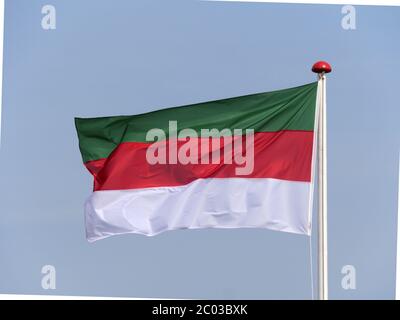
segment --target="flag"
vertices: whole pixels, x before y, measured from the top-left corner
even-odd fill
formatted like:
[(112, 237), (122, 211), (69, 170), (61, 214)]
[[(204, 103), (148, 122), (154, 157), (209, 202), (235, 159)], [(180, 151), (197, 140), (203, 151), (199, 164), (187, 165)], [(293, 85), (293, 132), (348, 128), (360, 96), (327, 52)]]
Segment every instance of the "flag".
[(94, 178), (93, 192), (85, 203), (85, 221), (87, 238), (90, 242), (118, 234), (133, 233), (151, 236), (168, 230), (208, 228), (260, 228), (311, 235), (312, 184), (316, 115), (317, 82), (309, 84), (293, 88), (165, 109), (137, 115), (90, 118), (75, 118), (80, 150), (84, 164)]

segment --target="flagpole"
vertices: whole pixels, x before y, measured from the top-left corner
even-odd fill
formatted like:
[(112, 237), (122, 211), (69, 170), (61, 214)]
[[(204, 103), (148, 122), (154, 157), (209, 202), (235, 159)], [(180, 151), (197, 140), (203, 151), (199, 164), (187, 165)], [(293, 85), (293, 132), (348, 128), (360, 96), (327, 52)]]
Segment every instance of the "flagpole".
[(319, 197), (318, 206), (318, 283), (319, 289), (318, 291), (320, 300), (328, 300), (328, 252), (327, 229), (327, 141), (326, 118), (326, 74), (332, 70), (328, 62), (320, 61), (313, 64), (312, 71), (318, 74), (318, 85), (317, 104), (319, 109), (318, 112), (318, 193)]

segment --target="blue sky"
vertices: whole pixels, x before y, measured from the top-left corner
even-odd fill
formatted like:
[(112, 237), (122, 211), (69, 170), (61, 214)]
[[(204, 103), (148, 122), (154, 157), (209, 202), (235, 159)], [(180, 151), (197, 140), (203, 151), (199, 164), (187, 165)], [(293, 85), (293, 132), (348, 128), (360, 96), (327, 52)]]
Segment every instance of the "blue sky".
[[(316, 60), (326, 59), (335, 69), (328, 77), (329, 262), (330, 297), (334, 299), (394, 299), (399, 137), (400, 139), (398, 91), (400, 8), (356, 6), (357, 30), (344, 30), (341, 26), (341, 6), (246, 3), (218, 3), (194, 1), (62, 0), (40, 1), (7, 0), (5, 16), (4, 65), (2, 130), (0, 156), (0, 293), (14, 293), (189, 298), (309, 299), (311, 295), (309, 246), (308, 237), (265, 230), (180, 230), (149, 238), (137, 235), (118, 236), (90, 244), (84, 238), (83, 203), (90, 194), (92, 182), (81, 161), (73, 118), (140, 113), (161, 108), (295, 86), (314, 81), (316, 76), (309, 70)], [(48, 31), (41, 29), (41, 7), (46, 4), (53, 4), (57, 11), (57, 29)], [(50, 291), (41, 289), (41, 267), (47, 264), (54, 265), (57, 272), (57, 290)], [(343, 290), (341, 268), (349, 264), (354, 265), (357, 272), (357, 290)], [(312, 237), (315, 260), (316, 238)]]

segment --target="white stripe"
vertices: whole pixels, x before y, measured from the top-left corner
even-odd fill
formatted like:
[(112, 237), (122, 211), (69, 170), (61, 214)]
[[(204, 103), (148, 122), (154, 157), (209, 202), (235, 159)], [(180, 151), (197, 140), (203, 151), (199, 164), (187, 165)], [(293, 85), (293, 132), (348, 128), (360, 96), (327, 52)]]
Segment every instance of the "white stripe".
[(262, 0), (203, 0), (201, 1), (218, 2), (244, 2), (263, 3), (261, 2), (268, 3), (283, 3), (302, 4), (306, 4), (337, 5), (367, 5), (388, 6), (400, 6), (400, 0), (379, 0), (381, 1), (375, 0), (329, 0), (325, 1), (311, 0), (288, 0), (284, 1)]
[(218, 178), (214, 179), (199, 179), (185, 186), (108, 191), (95, 191), (86, 202), (85, 209), (87, 240), (91, 242), (117, 234), (134, 233), (150, 236), (169, 230), (183, 229), (214, 228), (264, 228), (281, 231), (310, 235), (311, 229), (308, 221), (310, 208), (309, 203), (310, 183), (304, 182), (296, 182), (274, 179), (240, 178)]

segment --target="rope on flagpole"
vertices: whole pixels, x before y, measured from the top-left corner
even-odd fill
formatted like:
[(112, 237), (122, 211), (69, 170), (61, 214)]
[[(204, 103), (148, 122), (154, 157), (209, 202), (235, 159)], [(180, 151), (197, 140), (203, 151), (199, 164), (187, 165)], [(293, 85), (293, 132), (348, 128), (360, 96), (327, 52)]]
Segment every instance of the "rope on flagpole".
[(309, 250), (310, 268), (310, 272), (311, 290), (311, 300), (315, 300), (314, 291), (314, 280), (313, 263), (312, 245), (312, 238), (311, 233), (309, 237), (308, 236)]

